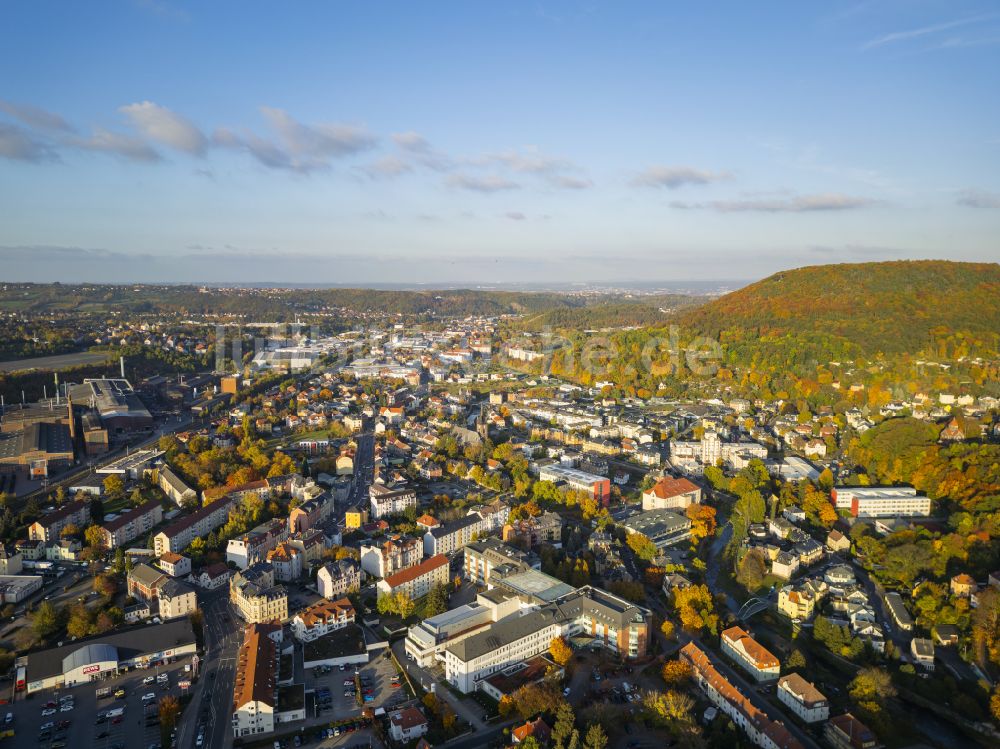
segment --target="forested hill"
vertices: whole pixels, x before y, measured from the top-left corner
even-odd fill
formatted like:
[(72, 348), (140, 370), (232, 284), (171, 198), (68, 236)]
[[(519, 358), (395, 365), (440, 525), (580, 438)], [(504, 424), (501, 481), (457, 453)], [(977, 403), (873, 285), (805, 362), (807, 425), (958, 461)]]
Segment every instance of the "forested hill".
[(951, 357), (997, 352), (1000, 335), (1000, 264), (935, 261), (896, 261), (890, 262), (812, 266), (781, 272), (693, 309), (684, 310), (677, 319), (685, 329), (720, 338), (735, 354), (743, 347), (751, 348), (798, 347), (819, 361), (857, 356), (930, 353)]

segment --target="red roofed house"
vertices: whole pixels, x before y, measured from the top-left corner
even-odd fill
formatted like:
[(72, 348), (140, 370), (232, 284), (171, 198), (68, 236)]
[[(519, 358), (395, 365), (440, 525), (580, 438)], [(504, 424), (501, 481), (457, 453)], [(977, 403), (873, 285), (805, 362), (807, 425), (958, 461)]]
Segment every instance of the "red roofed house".
[(721, 636), (722, 651), (734, 660), (759, 682), (778, 678), (780, 674), (780, 663), (776, 656), (761, 645), (743, 629), (738, 626), (734, 626), (724, 631)]
[(533, 721), (529, 721), (512, 729), (511, 734), (512, 742), (518, 744), (522, 742), (530, 736), (533, 737), (543, 746), (549, 743), (551, 736), (551, 729), (540, 716)]
[(702, 495), (701, 488), (685, 478), (664, 477), (658, 480), (656, 484), (642, 494), (642, 507), (643, 511), (664, 509), (683, 510), (692, 504), (700, 503)]
[(422, 736), (427, 733), (429, 727), (427, 719), (417, 707), (408, 707), (403, 710), (395, 712), (390, 715), (390, 734), (395, 741), (406, 742)]
[(436, 585), (449, 583), (449, 561), (445, 555), (439, 554), (389, 576), (378, 582), (377, 587), (378, 595), (394, 595), (401, 592), (407, 595), (412, 601), (428, 593)]
[(707, 654), (692, 642), (683, 647), (680, 652), (680, 658), (688, 662), (692, 667), (695, 682), (712, 703), (746, 733), (754, 744), (765, 749), (804, 749), (802, 744), (792, 735), (782, 722), (775, 720), (751, 702), (749, 698), (719, 672)]
[(824, 730), (824, 737), (834, 749), (875, 749), (880, 745), (875, 735), (870, 729), (849, 713), (838, 716), (830, 719), (827, 723)]

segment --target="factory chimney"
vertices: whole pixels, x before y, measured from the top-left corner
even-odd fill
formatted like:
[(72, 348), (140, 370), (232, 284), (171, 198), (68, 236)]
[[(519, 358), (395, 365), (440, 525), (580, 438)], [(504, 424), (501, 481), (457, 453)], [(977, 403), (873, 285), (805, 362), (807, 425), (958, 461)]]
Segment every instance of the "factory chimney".
[(120, 356), (120, 364), (121, 378), (124, 379), (126, 375), (125, 374), (125, 367), (124, 356)]

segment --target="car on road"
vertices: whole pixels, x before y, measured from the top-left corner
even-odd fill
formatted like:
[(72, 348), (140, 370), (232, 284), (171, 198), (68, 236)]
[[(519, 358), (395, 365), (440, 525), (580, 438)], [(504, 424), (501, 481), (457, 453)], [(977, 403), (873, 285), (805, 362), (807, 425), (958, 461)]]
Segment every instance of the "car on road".
[(143, 679), (142, 684), (144, 685), (151, 684), (155, 681), (155, 677), (151, 676), (148, 676)]
[(155, 701), (156, 697), (155, 693), (150, 692), (142, 696), (141, 700), (145, 703)]
[(44, 708), (41, 713), (42, 717), (47, 717), (56, 714), (56, 709), (52, 708)]
[(51, 729), (55, 727), (55, 723), (53, 722), (49, 722), (42, 725), (39, 730), (42, 731), (46, 731)]
[(70, 702), (63, 704), (60, 708), (60, 712), (68, 712), (74, 710), (74, 703)]

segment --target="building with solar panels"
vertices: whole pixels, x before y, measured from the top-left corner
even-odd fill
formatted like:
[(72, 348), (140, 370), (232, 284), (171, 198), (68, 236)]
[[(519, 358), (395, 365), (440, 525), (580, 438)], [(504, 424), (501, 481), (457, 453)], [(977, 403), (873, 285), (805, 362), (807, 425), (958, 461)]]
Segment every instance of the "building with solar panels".
[(196, 638), (189, 618), (185, 617), (157, 625), (140, 626), (81, 639), (63, 646), (32, 652), (18, 658), (18, 664), (26, 667), (26, 686), (29, 693), (52, 689), (68, 688), (114, 676), (125, 670), (150, 667), (159, 662), (170, 660), (196, 652)]

